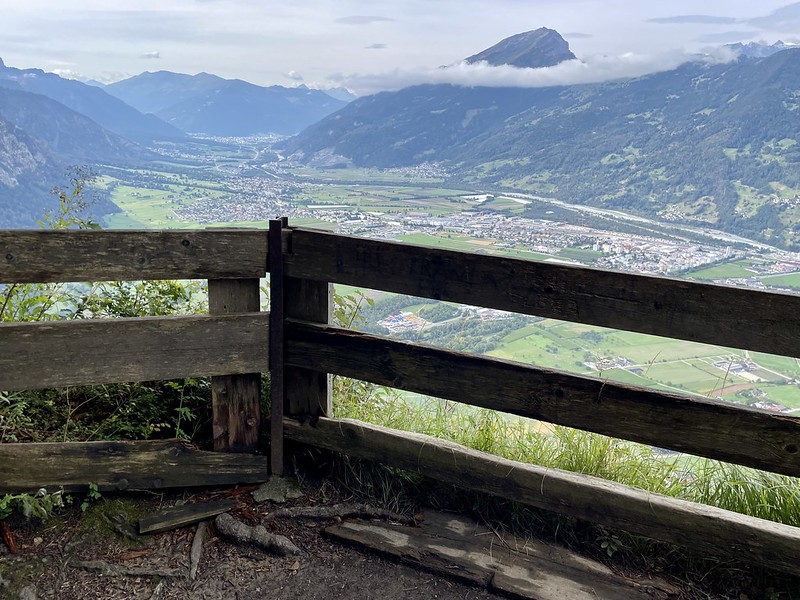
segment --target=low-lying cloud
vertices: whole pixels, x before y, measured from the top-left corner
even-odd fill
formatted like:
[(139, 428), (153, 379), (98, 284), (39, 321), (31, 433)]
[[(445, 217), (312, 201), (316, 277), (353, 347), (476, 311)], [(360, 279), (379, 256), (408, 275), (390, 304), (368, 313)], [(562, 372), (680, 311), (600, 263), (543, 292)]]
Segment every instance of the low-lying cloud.
[(358, 15), (348, 16), (335, 19), (337, 23), (355, 25), (365, 25), (377, 22), (391, 22), (395, 19), (380, 16)]
[(750, 19), (745, 21), (750, 25), (764, 29), (769, 29), (787, 32), (795, 32), (800, 26), (800, 3), (793, 3), (777, 9), (765, 16)]
[(758, 30), (731, 31), (714, 33), (709, 33), (698, 36), (695, 40), (706, 43), (725, 43), (745, 41), (751, 39), (759, 34)]
[(160, 59), (161, 55), (159, 51), (150, 51), (152, 52), (147, 52), (141, 55), (140, 54), (140, 58), (145, 59)]
[(381, 43), (374, 43), (364, 47), (366, 48), (364, 49), (369, 49), (374, 50), (383, 49), (387, 48), (387, 44)]
[(737, 19), (732, 17), (726, 17), (707, 15), (678, 15), (676, 16), (653, 18), (647, 21), (662, 24), (732, 24), (737, 23)]
[(706, 15), (680, 15), (648, 19), (651, 22), (661, 24), (704, 24), (709, 25), (734, 24), (745, 25), (767, 31), (793, 32), (800, 29), (800, 1), (778, 8), (764, 16), (749, 18), (740, 18)]
[(379, 91), (394, 90), (421, 84), (449, 84), (467, 87), (519, 87), (530, 88), (593, 83), (632, 78), (655, 72), (671, 70), (688, 61), (728, 62), (736, 57), (729, 49), (719, 48), (706, 55), (689, 54), (679, 51), (657, 55), (629, 53), (614, 56), (608, 55), (595, 55), (582, 60), (569, 60), (552, 67), (540, 68), (519, 68), (507, 65), (493, 66), (483, 61), (471, 64), (462, 61), (445, 67), (410, 70), (398, 69), (380, 74), (337, 74), (330, 76), (329, 80), (353, 90), (360, 95), (372, 94)]

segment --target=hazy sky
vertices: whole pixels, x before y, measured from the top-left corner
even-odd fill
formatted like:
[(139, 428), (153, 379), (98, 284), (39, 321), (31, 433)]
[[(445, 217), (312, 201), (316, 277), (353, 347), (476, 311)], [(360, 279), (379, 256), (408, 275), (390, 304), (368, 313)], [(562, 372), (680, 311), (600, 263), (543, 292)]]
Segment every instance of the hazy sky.
[[(301, 0), (278, 2), (267, 0), (141, 0), (123, 3), (116, 0), (0, 0), (3, 30), (0, 40), (0, 56), (9, 66), (42, 68), (68, 75), (112, 81), (147, 71), (166, 70), (190, 73), (204, 71), (261, 84), (291, 85), (303, 82), (316, 87), (343, 85), (363, 94), (425, 81), (444, 81), (480, 85), (541, 85), (546, 83), (588, 81), (673, 67), (690, 53), (733, 41), (800, 41), (800, 3), (742, 0), (531, 0), (335, 0)], [(516, 69), (489, 69), (455, 64), (505, 37), (543, 26), (556, 29), (568, 40), (574, 53), (584, 62), (532, 74)]]

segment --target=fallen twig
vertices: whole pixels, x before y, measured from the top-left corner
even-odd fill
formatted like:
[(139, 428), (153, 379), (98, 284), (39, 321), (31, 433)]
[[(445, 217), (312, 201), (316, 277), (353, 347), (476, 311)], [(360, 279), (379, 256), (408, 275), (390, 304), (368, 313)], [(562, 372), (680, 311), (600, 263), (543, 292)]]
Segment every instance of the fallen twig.
[(275, 552), (282, 555), (291, 555), (302, 554), (302, 551), (283, 535), (269, 534), (264, 526), (249, 526), (235, 519), (229, 513), (224, 513), (216, 517), (215, 524), (217, 531), (224, 536), (240, 543), (247, 543), (257, 545), (268, 551)]
[(152, 595), (150, 596), (150, 600), (157, 600), (161, 595), (164, 586), (164, 582), (163, 580), (158, 582), (158, 583), (153, 591)]
[(191, 580), (195, 580), (203, 548), (203, 544), (208, 530), (208, 525), (205, 521), (198, 524), (192, 543), (190, 551), (190, 565), (189, 576)]
[(10, 553), (13, 554), (18, 554), (18, 548), (15, 541), (7, 521), (3, 520), (4, 521), (0, 521), (0, 531), (2, 534), (2, 538)]
[(328, 506), (294, 507), (279, 509), (268, 514), (264, 519), (265, 521), (290, 518), (302, 518), (325, 519), (354, 517), (365, 518), (379, 518), (405, 524), (417, 524), (414, 518), (398, 514), (391, 511), (366, 504), (338, 504)]
[(103, 576), (146, 576), (169, 577), (186, 577), (186, 569), (157, 568), (135, 567), (128, 567), (121, 565), (112, 564), (102, 560), (88, 560), (86, 561), (76, 561), (71, 563), (71, 565), (82, 569), (99, 572)]

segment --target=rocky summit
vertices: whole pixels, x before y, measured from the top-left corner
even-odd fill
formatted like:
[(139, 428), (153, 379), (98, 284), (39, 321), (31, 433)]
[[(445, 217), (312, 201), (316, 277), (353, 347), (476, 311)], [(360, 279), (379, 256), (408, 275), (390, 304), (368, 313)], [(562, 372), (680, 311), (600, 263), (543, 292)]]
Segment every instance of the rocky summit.
[(491, 47), (464, 60), (470, 64), (484, 61), (493, 66), (508, 65), (521, 68), (537, 68), (553, 66), (565, 61), (577, 59), (575, 55), (570, 51), (568, 43), (557, 31), (543, 27), (535, 30), (514, 35), (503, 40)]

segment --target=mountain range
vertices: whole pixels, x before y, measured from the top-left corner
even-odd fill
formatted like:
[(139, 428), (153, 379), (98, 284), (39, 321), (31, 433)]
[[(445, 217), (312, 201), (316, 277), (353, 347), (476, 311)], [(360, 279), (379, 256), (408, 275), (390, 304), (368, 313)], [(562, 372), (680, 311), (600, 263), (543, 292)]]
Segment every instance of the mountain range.
[(149, 144), (156, 140), (182, 139), (186, 137), (185, 133), (152, 115), (145, 114), (99, 88), (74, 80), (65, 79), (53, 73), (47, 73), (39, 69), (18, 69), (6, 66), (0, 59), (0, 87), (43, 95), (91, 119), (99, 125), (108, 130), (138, 143)]
[[(445, 165), (455, 182), (479, 189), (517, 190), (683, 222), (712, 226), (785, 247), (800, 248), (800, 119), (800, 49), (780, 42), (774, 45), (740, 44), (728, 47), (738, 58), (726, 63), (695, 60), (668, 71), (608, 83), (530, 88), (503, 88), (420, 85), (357, 99), (349, 104), (319, 90), (258, 86), (209, 74), (145, 73), (108, 86), (83, 84), (35, 69), (16, 69), (0, 64), (0, 225), (29, 224), (40, 214), (49, 188), (62, 180), (65, 166), (73, 164), (141, 165), (157, 157), (146, 148), (163, 140), (180, 141), (192, 132), (226, 136), (300, 132), (278, 147), (290, 160), (324, 166), (399, 167), (435, 161)], [(493, 66), (508, 65), (520, 69), (546, 68), (577, 59), (556, 31), (542, 28), (516, 35), (464, 60)]]
[(263, 87), (240, 80), (230, 80), (206, 73), (191, 75), (161, 71), (146, 73), (106, 86), (104, 90), (144, 113), (152, 113), (182, 131), (222, 136), (242, 136), (263, 133), (294, 134), (311, 124), (345, 106), (347, 102), (333, 97), (320, 90), (312, 90), (303, 85), (292, 88), (277, 86)]
[(189, 140), (189, 133), (204, 133), (223, 136), (250, 135), (260, 133), (295, 133), (347, 103), (322, 92), (306, 88), (262, 87), (236, 80), (226, 80), (208, 73), (193, 76), (167, 72), (146, 73), (110, 86), (83, 83), (37, 69), (19, 69), (7, 66), (0, 59), (0, 226), (32, 225), (52, 200), (48, 190), (64, 181), (66, 172), (71, 165), (111, 164), (121, 166), (142, 165), (158, 157), (146, 147), (165, 142)]
[(49, 190), (64, 182), (66, 173), (71, 165), (106, 164), (139, 164), (155, 157), (141, 146), (101, 126), (90, 118), (46, 96), (0, 85), (0, 225), (7, 226), (31, 225), (42, 216), (51, 201)]
[[(716, 65), (703, 60), (685, 63), (679, 68), (628, 80), (600, 84), (523, 88), (462, 87), (450, 85), (422, 85), (360, 98), (284, 143), (281, 152), (301, 162), (331, 166), (401, 167), (432, 161), (443, 162), (457, 180), (488, 189), (506, 188), (558, 197), (567, 201), (614, 208), (670, 220), (709, 225), (779, 245), (800, 249), (800, 235), (796, 224), (800, 215), (800, 72), (800, 49), (781, 49), (760, 59), (751, 46), (732, 62)], [(526, 53), (547, 55), (553, 46), (551, 33), (543, 47), (535, 40)], [(501, 53), (487, 51), (482, 54), (496, 64)], [(509, 61), (519, 52), (505, 54)]]

